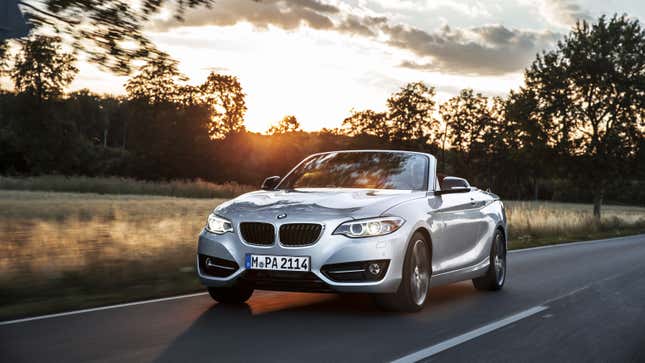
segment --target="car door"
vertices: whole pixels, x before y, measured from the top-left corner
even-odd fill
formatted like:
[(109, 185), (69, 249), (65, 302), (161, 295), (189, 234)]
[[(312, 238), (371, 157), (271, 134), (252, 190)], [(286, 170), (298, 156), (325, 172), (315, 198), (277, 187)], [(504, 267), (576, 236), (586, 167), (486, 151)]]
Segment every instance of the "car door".
[(433, 272), (438, 273), (447, 272), (470, 266), (478, 262), (477, 241), (480, 233), (482, 214), (480, 208), (481, 203), (472, 192), (448, 194), (429, 196), (430, 210), (430, 222), (432, 230), (433, 250)]
[(474, 236), (472, 249), (469, 253), (472, 257), (474, 264), (478, 263), (487, 258), (490, 253), (490, 248), (496, 225), (495, 220), (488, 215), (485, 208), (493, 201), (493, 197), (489, 194), (478, 189), (473, 189), (470, 193), (471, 204), (473, 205), (471, 218), (476, 225), (474, 229), (475, 232)]

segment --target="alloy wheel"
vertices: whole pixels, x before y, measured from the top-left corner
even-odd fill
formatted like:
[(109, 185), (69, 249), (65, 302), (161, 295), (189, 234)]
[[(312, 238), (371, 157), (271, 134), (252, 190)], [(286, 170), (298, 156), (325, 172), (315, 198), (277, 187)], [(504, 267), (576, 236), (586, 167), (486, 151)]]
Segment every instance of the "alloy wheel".
[(425, 302), (429, 286), (430, 270), (427, 247), (426, 243), (421, 240), (414, 241), (412, 252), (413, 254), (411, 263), (413, 263), (411, 274), (411, 284), (410, 282), (412, 297), (415, 303), (420, 306)]

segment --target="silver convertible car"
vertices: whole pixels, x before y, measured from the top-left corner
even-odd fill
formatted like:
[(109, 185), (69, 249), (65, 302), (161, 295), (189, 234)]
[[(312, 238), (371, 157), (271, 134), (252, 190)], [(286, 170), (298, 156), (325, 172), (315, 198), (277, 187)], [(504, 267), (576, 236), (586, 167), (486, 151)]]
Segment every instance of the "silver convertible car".
[(436, 175), (437, 159), (429, 154), (404, 151), (356, 150), (314, 154), (302, 161), (283, 178), (276, 176), (267, 178), (259, 191), (247, 193), (218, 206), (208, 217), (207, 225), (198, 237), (197, 271), (201, 281), (215, 300), (224, 303), (241, 303), (249, 299), (255, 289), (315, 292), (357, 292), (373, 294), (378, 305), (390, 310), (417, 311), (423, 307), (430, 287), (470, 279), (478, 290), (500, 290), (505, 282), (507, 228), (504, 207), (498, 196), (471, 186), (465, 179)]

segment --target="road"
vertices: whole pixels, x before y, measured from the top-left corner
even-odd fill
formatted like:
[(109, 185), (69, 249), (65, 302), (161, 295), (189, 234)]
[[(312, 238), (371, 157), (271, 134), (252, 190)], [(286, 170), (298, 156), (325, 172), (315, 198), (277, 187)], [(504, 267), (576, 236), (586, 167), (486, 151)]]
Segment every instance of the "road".
[(145, 361), (166, 362), (246, 362), (251, 361), (274, 362), (378, 362), (399, 359), (403, 361), (462, 362), (488, 361), (509, 362), (577, 361), (586, 362), (645, 362), (645, 235), (517, 251), (509, 253), (509, 278), (502, 292), (478, 292), (467, 282), (432, 289), (430, 300), (422, 312), (414, 314), (383, 313), (375, 308), (367, 296), (350, 295), (257, 292), (247, 305), (235, 307), (216, 304), (203, 295), (0, 325), (0, 360), (4, 362), (41, 361), (72, 362), (96, 361), (113, 362)]

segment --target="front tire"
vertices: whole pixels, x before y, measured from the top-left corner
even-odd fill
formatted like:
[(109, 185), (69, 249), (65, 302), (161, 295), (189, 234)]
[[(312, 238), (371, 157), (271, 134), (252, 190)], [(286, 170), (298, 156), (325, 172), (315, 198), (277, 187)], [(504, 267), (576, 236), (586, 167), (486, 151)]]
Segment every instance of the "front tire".
[(489, 268), (485, 275), (481, 277), (473, 279), (472, 281), (475, 288), (480, 290), (495, 291), (502, 289), (506, 279), (506, 245), (502, 231), (496, 229), (496, 231), (491, 248)]
[(240, 285), (236, 285), (229, 287), (208, 287), (208, 291), (211, 297), (216, 301), (220, 303), (229, 304), (241, 304), (245, 302), (250, 298), (253, 293), (254, 289), (251, 287)]
[(430, 254), (430, 250), (429, 243), (426, 238), (422, 233), (416, 232), (413, 236), (407, 248), (403, 269), (402, 281), (396, 293), (392, 294), (378, 294), (374, 296), (376, 304), (383, 309), (391, 311), (416, 312), (422, 309), (427, 298), (431, 273)]

